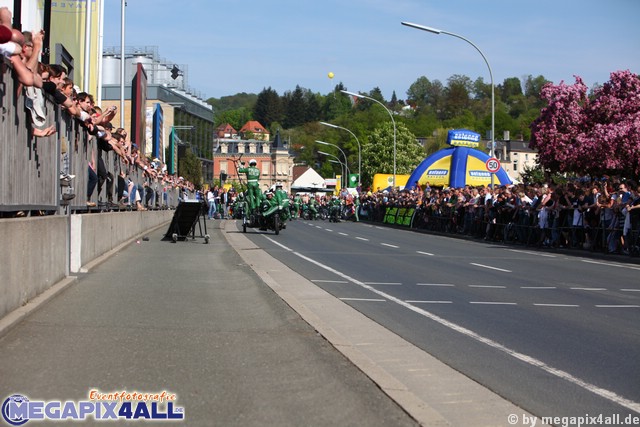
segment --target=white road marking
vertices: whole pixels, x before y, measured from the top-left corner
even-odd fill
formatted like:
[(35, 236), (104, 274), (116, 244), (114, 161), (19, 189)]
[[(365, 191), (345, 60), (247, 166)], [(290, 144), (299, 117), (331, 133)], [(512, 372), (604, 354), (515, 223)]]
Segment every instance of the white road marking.
[(380, 243), (381, 245), (393, 248), (398, 248), (400, 247), (395, 245), (384, 243)]
[(471, 304), (488, 305), (517, 305), (517, 303), (509, 302), (503, 302), (485, 301), (472, 301), (468, 302)]
[(620, 291), (627, 292), (640, 292), (640, 289), (620, 289)]
[(572, 287), (569, 289), (574, 290), (593, 291), (605, 291), (608, 289), (604, 288), (598, 288), (580, 287)]
[(312, 279), (311, 281), (315, 283), (332, 283), (345, 284), (349, 283), (348, 281), (332, 280), (316, 280)]
[(595, 307), (600, 308), (640, 308), (640, 305), (595, 305)]
[(415, 285), (420, 286), (425, 286), (444, 287), (454, 287), (457, 285), (451, 284), (438, 284), (422, 283), (418, 283)]
[(513, 249), (508, 249), (509, 251), (526, 254), (531, 255), (539, 256), (544, 257), (549, 257), (554, 258), (557, 256), (555, 255), (541, 253), (530, 251), (519, 250)]
[(402, 285), (402, 283), (396, 282), (363, 282), (364, 284), (369, 285), (393, 285), (397, 286)]
[(469, 287), (474, 288), (497, 288), (502, 289), (506, 288), (506, 286), (494, 285), (468, 285)]
[(416, 251), (417, 253), (430, 256), (435, 256), (433, 255), (435, 254), (426, 252), (420, 251)]
[(452, 304), (452, 301), (435, 301), (415, 300), (406, 300), (405, 302), (409, 303), (428, 304)]
[(369, 241), (369, 239), (361, 237), (355, 237), (356, 239), (365, 241)]
[(557, 304), (539, 303), (535, 303), (532, 305), (536, 306), (551, 307), (579, 307), (579, 305), (567, 304)]
[(343, 232), (342, 232), (337, 233), (344, 236), (348, 236), (348, 234)]
[(473, 263), (469, 263), (472, 265), (480, 267), (494, 270), (511, 273), (512, 271), (495, 267), (485, 265), (481, 264)]
[(527, 289), (540, 290), (557, 289), (557, 287), (553, 286), (541, 286), (535, 287), (537, 286), (532, 286), (530, 287), (519, 287), (522, 289)]
[(332, 232), (334, 231), (331, 229), (325, 228), (325, 231)]
[(339, 298), (340, 300), (345, 301), (355, 301), (374, 302), (386, 302), (386, 300), (382, 299), (376, 299), (356, 298)]
[(636, 270), (640, 270), (640, 267), (629, 265), (625, 265), (606, 262), (595, 261), (591, 260), (584, 260), (583, 258), (582, 262), (594, 264), (620, 268), (626, 268)]
[[(367, 285), (348, 275), (332, 268), (300, 253), (285, 247), (288, 251), (305, 260), (345, 279), (409, 310), (421, 315), (446, 327), (508, 355), (514, 358), (582, 388), (607, 400), (632, 410), (636, 412), (640, 412), (640, 403), (630, 400), (611, 391), (587, 382), (564, 371), (553, 367), (535, 358), (511, 349), (495, 341), (485, 337), (473, 331), (443, 318), (421, 308), (413, 305), (391, 295)], [(269, 241), (276, 242), (267, 236), (265, 236)]]

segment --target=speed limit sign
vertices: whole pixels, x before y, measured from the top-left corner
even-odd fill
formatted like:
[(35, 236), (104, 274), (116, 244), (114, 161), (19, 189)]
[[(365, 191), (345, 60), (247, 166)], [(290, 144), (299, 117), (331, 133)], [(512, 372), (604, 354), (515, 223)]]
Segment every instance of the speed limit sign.
[(491, 157), (486, 161), (485, 165), (487, 170), (491, 173), (495, 173), (499, 171), (501, 166), (500, 162), (497, 158)]

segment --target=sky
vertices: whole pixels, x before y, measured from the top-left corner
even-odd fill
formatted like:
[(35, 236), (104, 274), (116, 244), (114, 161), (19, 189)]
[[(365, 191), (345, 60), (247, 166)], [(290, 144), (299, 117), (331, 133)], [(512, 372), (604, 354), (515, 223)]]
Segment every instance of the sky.
[[(157, 46), (160, 57), (174, 63), (188, 65), (187, 85), (204, 99), (222, 97), (244, 92), (257, 94), (269, 87), (281, 95), (299, 86), (325, 96), (340, 82), (350, 91), (367, 93), (377, 87), (388, 100), (395, 90), (398, 99), (406, 99), (406, 91), (420, 76), (445, 83), (452, 75), (465, 75), (474, 80), (480, 77), (490, 83), (489, 68), (478, 51), (467, 41), (444, 34), (438, 35), (401, 25), (405, 21), (436, 28), (464, 37), (482, 51), (491, 68), (495, 86), (507, 79), (541, 75), (555, 84), (575, 82), (574, 75), (580, 76), (588, 87), (608, 81), (611, 72), (624, 69), (640, 74), (640, 0), (244, 0), (127, 0), (125, 10), (125, 47)], [(105, 0), (104, 47), (119, 47), (121, 43), (121, 1)]]

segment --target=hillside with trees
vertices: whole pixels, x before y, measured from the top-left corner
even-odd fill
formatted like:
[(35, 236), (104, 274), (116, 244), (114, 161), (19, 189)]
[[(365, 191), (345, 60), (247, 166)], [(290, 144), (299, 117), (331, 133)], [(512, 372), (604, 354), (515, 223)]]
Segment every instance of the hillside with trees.
[[(579, 77), (574, 86), (554, 86), (542, 76), (512, 77), (495, 86), (495, 137), (500, 140), (504, 131), (509, 131), (512, 139), (531, 141), (531, 147), (540, 151), (541, 169), (553, 173), (596, 174), (621, 170), (628, 174), (637, 174), (640, 135), (638, 115), (638, 76), (628, 72), (612, 73), (612, 81), (594, 86), (589, 93)], [(317, 139), (340, 146), (346, 154), (351, 168), (358, 163), (359, 145), (362, 156), (362, 182), (370, 185), (373, 173), (392, 173), (392, 159), (388, 153), (393, 144), (389, 131), (392, 127), (388, 112), (375, 102), (361, 98), (354, 99), (340, 91), (349, 89), (339, 82), (331, 93), (323, 95), (298, 86), (280, 95), (271, 86), (256, 95), (239, 94), (208, 101), (213, 105), (216, 125), (228, 122), (238, 129), (246, 120), (258, 120), (274, 135), (277, 129), (295, 153), (297, 163), (310, 165), (327, 177), (341, 168), (318, 153)], [(491, 120), (491, 85), (480, 78), (474, 80), (464, 75), (452, 75), (446, 82), (420, 77), (411, 85), (400, 100), (394, 91), (390, 100), (384, 98), (378, 87), (361, 93), (382, 103), (393, 113), (398, 129), (397, 150), (397, 174), (410, 172), (425, 156), (445, 147), (447, 129), (464, 128), (480, 133), (487, 142), (490, 138)], [(606, 163), (579, 160), (595, 152), (608, 159)], [(322, 126), (322, 120), (350, 130), (356, 137), (343, 130)], [(338, 149), (322, 146), (319, 150), (339, 155)], [(596, 141), (606, 141), (607, 145), (594, 152)], [(625, 92), (630, 90), (636, 96), (624, 102)], [(556, 156), (559, 149), (574, 156)], [(423, 142), (424, 147), (411, 143), (417, 139)]]

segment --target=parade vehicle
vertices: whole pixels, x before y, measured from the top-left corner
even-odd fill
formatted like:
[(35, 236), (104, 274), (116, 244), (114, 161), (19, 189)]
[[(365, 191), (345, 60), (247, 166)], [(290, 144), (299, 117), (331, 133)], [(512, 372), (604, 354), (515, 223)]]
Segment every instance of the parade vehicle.
[(258, 228), (263, 231), (272, 230), (277, 236), (282, 229), (286, 228), (285, 210), (289, 208), (285, 206), (282, 203), (278, 204), (271, 202), (268, 195), (261, 201), (258, 209), (254, 211), (250, 210), (246, 197), (239, 197), (236, 206), (237, 217), (242, 220), (242, 227), (244, 234), (248, 228)]

